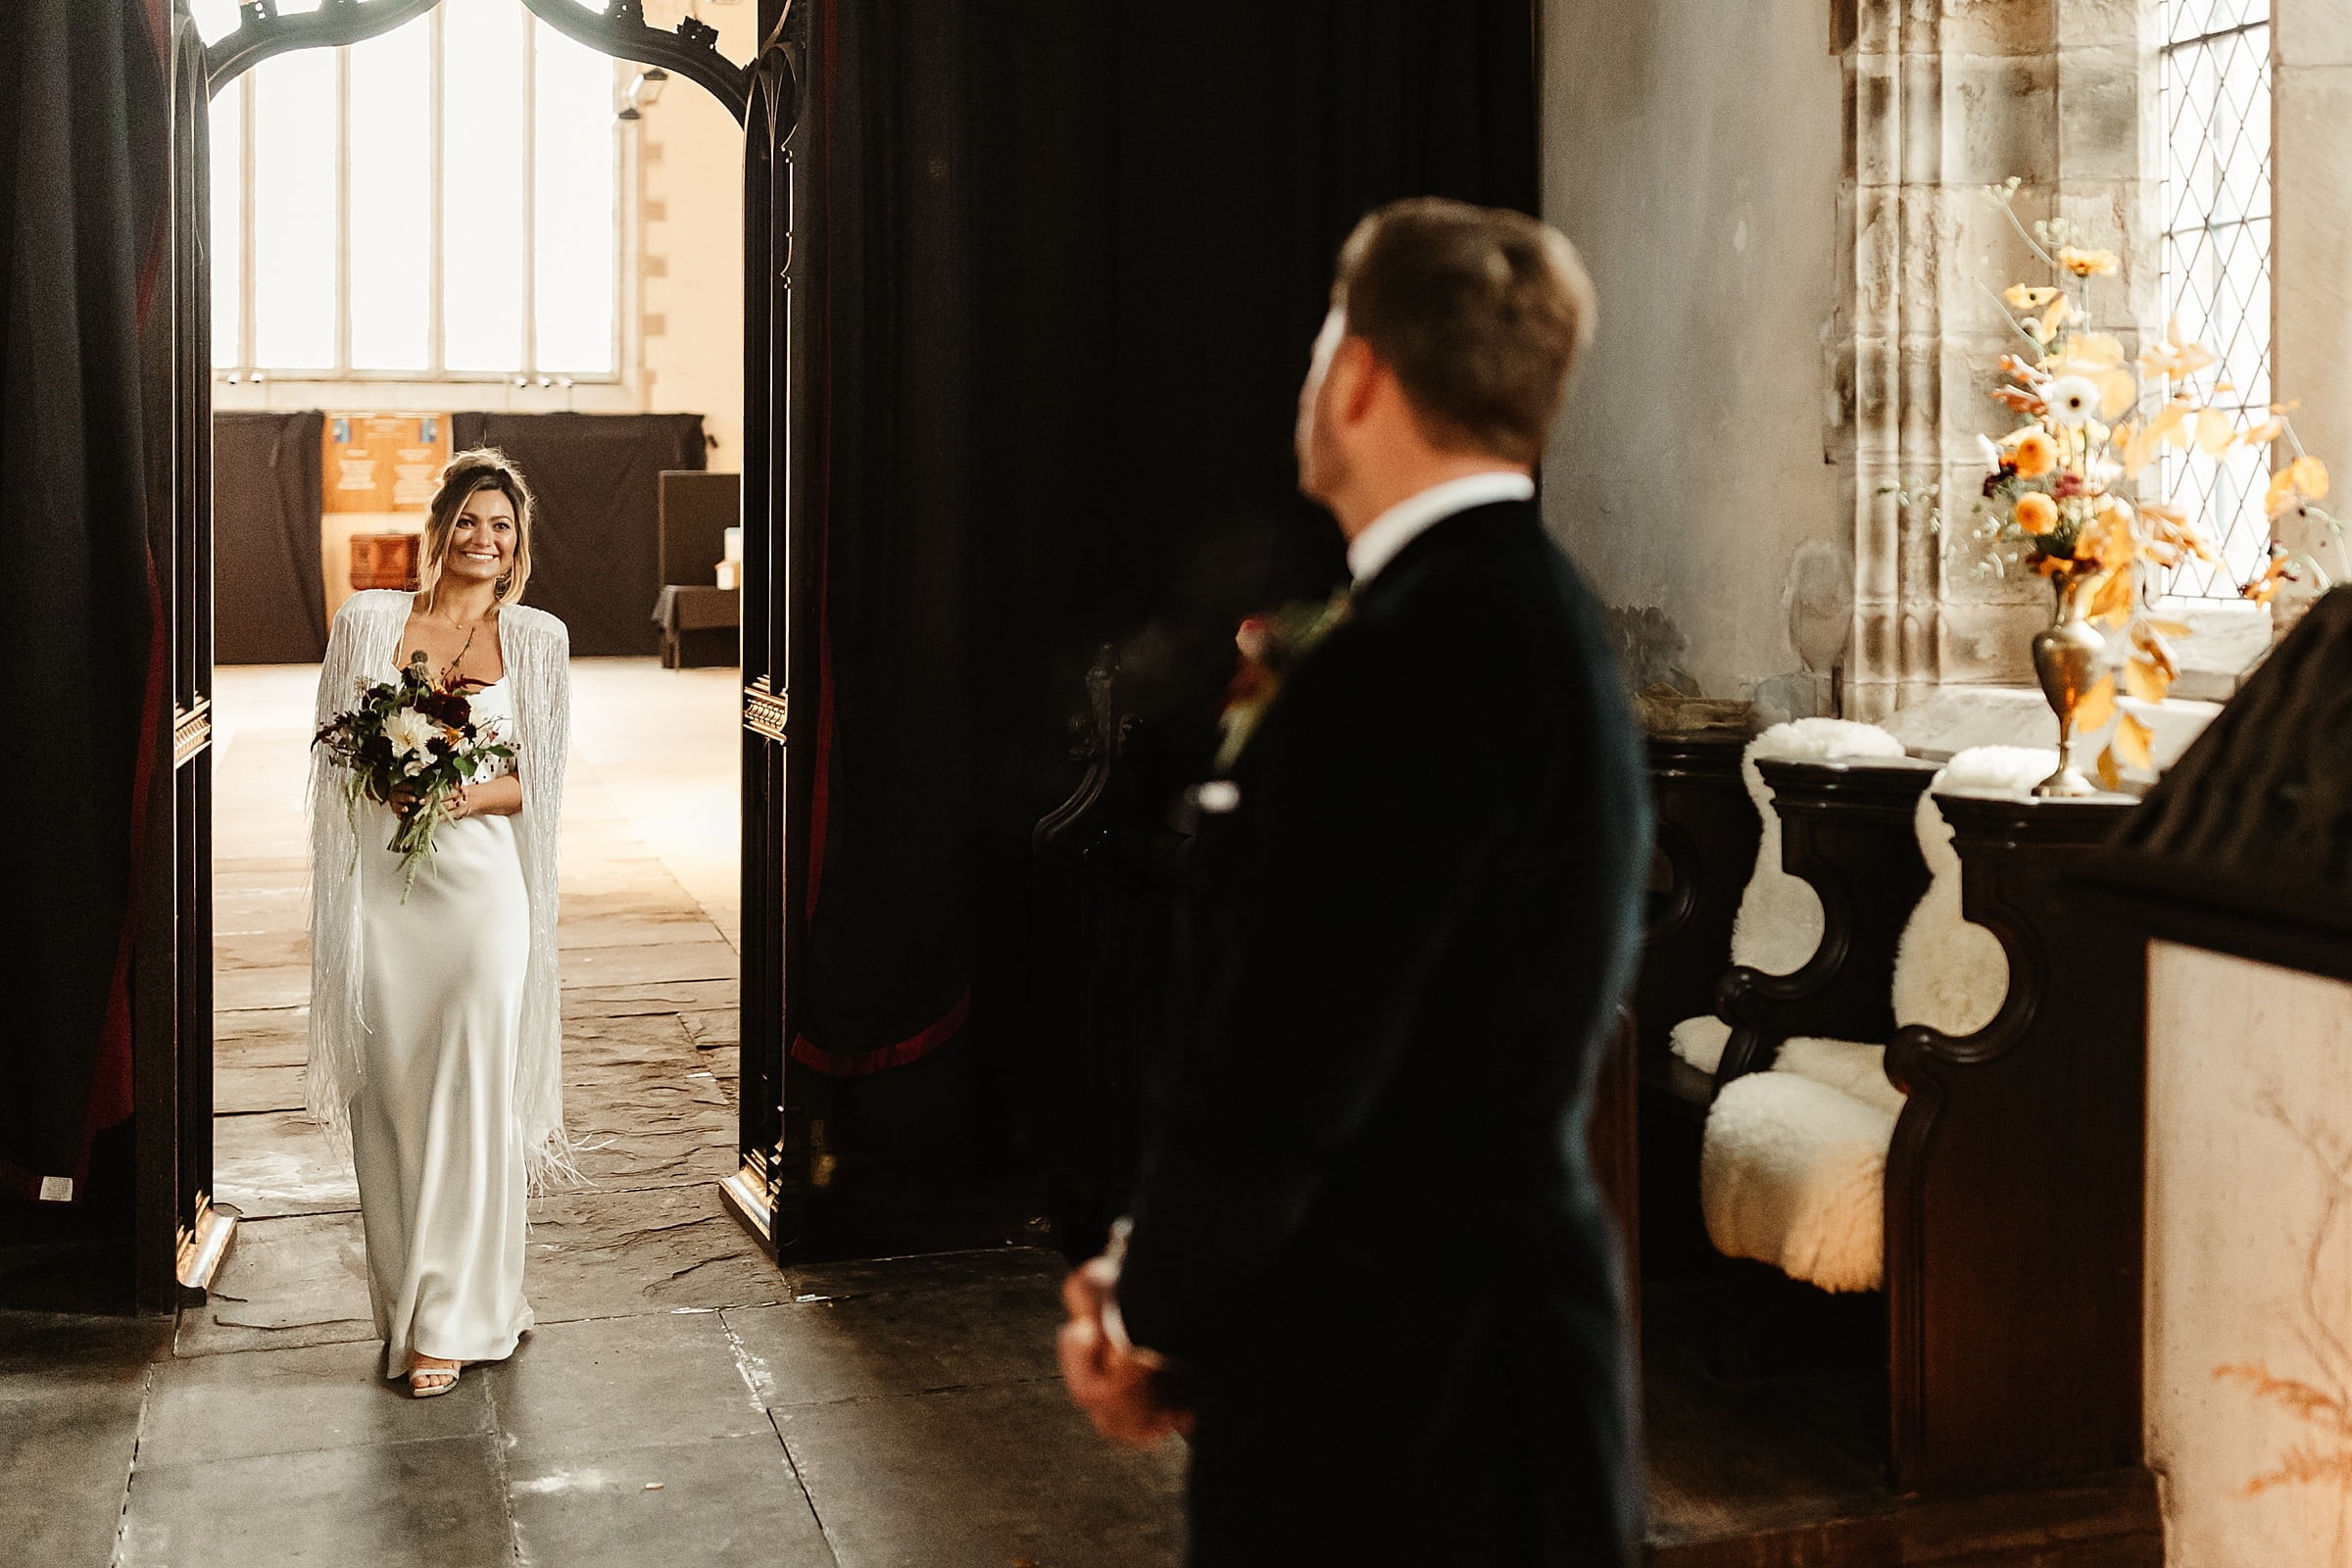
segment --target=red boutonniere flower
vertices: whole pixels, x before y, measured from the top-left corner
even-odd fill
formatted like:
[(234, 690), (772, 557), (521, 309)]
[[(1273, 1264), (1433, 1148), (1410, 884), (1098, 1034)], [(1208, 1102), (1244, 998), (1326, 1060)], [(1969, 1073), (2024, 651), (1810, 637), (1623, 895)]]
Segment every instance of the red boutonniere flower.
[(1221, 716), (1223, 740), (1215, 762), (1219, 773), (1228, 770), (1241, 754), (1256, 724), (1275, 700), (1286, 677), (1320, 642), (1348, 618), (1351, 601), (1344, 588), (1323, 604), (1297, 603), (1268, 613), (1244, 619), (1234, 639), (1240, 655)]

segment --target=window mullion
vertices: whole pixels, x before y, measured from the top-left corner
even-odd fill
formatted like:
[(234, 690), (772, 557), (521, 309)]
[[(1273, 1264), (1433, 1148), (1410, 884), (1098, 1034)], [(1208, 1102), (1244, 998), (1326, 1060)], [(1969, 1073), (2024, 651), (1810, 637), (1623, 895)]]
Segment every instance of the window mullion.
[(257, 253), (255, 180), (257, 163), (255, 143), (256, 101), (259, 88), (258, 74), (249, 72), (242, 80), (240, 115), (241, 167), (240, 236), (241, 266), (238, 366), (250, 373), (258, 361), (257, 294), (255, 282)]
[(539, 21), (535, 14), (526, 14), (521, 121), (521, 188), (522, 208), (520, 319), (521, 374), (534, 376), (539, 369), (536, 331), (536, 259), (537, 214), (536, 209), (538, 36)]
[(336, 365), (338, 378), (349, 379), (353, 368), (352, 331), (354, 305), (352, 297), (351, 212), (351, 87), (350, 47), (337, 47), (335, 224), (336, 285)]
[(444, 299), (447, 277), (446, 260), (445, 194), (445, 28), (443, 12), (437, 6), (427, 19), (431, 30), (429, 47), (428, 158), (429, 164), (427, 346), (428, 373), (437, 379), (447, 374)]

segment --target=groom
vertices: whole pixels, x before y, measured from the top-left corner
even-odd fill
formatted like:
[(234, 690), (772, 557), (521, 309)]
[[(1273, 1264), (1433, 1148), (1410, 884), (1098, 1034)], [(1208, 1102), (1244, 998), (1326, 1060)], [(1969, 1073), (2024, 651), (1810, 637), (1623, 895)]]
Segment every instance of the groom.
[(1348, 240), (1298, 407), (1301, 488), (1330, 509), (1348, 537), (1353, 598), (1348, 618), (1295, 663), (1223, 782), (1204, 791), (1167, 1104), (1122, 1259), (1097, 1258), (1070, 1277), (1060, 1354), (1071, 1392), (1106, 1437), (1143, 1445), (1179, 1430), (1192, 1436), (1191, 1546), (1194, 1565), (1619, 1565), (1638, 1551), (1643, 1492), (1612, 1232), (1586, 1157), (1585, 1122), (1595, 1064), (1633, 967), (1650, 829), (1638, 742), (1591, 591), (1544, 530), (1531, 477), (1595, 307), (1576, 253), (1557, 231), (1517, 214), (1419, 199), (1375, 212)]

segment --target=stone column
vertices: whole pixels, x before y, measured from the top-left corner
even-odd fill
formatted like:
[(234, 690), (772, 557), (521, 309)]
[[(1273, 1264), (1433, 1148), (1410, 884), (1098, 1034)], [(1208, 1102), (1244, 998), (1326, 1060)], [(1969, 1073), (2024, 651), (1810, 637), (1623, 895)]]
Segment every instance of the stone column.
[[(2339, 488), (2328, 509), (2346, 514), (2344, 486), (2352, 484), (2352, 7), (2343, 0), (2273, 0), (2273, 372), (2275, 396), (2281, 402), (2301, 401), (2293, 419), (2306, 448), (2328, 464)], [(2278, 535), (2316, 554), (2337, 582), (2352, 580), (2352, 554), (2317, 527), (2282, 518)]]
[(1997, 293), (2011, 281), (2043, 282), (2040, 267), (1984, 191), (2013, 175), (2022, 180), (2013, 205), (2025, 220), (2062, 216), (2080, 226), (2086, 244), (2113, 248), (2127, 259), (2121, 276), (2098, 281), (2089, 305), (2133, 352), (2155, 295), (2150, 146), (2149, 10), (2132, 0), (2071, 0), (1923, 6), (1896, 0), (1859, 0), (1844, 50), (1848, 128), (1841, 218), (1850, 265), (1835, 328), (1855, 549), (1855, 618), (1843, 706), (1848, 716), (1877, 719), (1943, 685), (2031, 683), (2028, 641), (2050, 612), (2041, 582), (1998, 574), (1974, 535), (1984, 466), (1976, 437), (2002, 433), (2016, 421), (1989, 399), (1997, 356), (2017, 346)]
[(1973, 521), (1977, 435), (2002, 423), (1980, 383), (2005, 330), (1993, 296), (2023, 250), (1982, 189), (2014, 173), (2026, 180), (2019, 199), (2028, 210), (2050, 201), (2056, 156), (2054, 69), (2047, 7), (2037, 4), (1950, 8), (1860, 0), (1843, 53), (1847, 134), (1840, 226), (1850, 238), (1838, 335), (1849, 506), (1855, 543), (1855, 613), (1843, 701), (1847, 716), (1876, 720), (1949, 680), (2016, 678), (1988, 628), (2009, 625), (2015, 586), (1980, 578), (1959, 550)]

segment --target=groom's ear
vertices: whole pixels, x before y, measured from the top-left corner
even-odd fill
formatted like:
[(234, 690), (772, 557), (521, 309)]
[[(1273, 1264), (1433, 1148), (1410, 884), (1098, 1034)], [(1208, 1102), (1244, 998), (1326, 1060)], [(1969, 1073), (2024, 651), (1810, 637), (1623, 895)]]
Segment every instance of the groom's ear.
[(1384, 379), (1395, 381), (1394, 372), (1382, 362), (1370, 343), (1360, 336), (1348, 335), (1339, 344), (1326, 379), (1341, 420), (1349, 425), (1361, 424), (1370, 416)]

